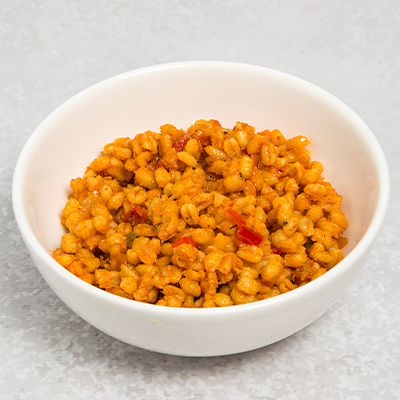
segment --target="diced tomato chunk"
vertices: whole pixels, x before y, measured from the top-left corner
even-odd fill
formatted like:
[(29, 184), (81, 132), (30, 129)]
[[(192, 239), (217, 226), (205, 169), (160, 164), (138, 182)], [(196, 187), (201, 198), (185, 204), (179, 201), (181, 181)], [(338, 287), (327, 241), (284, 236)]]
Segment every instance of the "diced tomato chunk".
[(128, 212), (125, 213), (123, 221), (126, 223), (131, 219), (133, 218), (132, 224), (145, 223), (147, 220), (147, 215), (146, 210), (139, 206), (132, 203), (131, 208)]
[(133, 210), (130, 210), (124, 214), (123, 222), (126, 223), (130, 220), (128, 219), (131, 219), (133, 215)]
[(202, 135), (198, 135), (196, 138), (198, 141), (200, 145), (200, 148), (203, 149), (203, 148), (208, 146), (211, 145), (211, 137), (209, 136), (205, 137)]
[(175, 151), (179, 152), (183, 151), (187, 142), (191, 139), (190, 135), (186, 135), (181, 138), (175, 141), (173, 147), (177, 150)]

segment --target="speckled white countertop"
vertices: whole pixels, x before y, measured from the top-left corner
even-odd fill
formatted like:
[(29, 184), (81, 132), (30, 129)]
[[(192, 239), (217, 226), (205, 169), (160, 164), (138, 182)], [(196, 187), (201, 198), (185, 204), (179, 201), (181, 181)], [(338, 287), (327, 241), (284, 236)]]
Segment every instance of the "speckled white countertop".
[[(400, 75), (400, 4), (398, 0), (325, 1), (321, 0), (243, 1), (237, 0), (171, 1), (86, 0), (82, 1), (18, 0), (0, 0), (0, 219), (0, 399), (194, 399), (293, 399), (388, 400), (400, 398), (400, 267), (399, 215)], [(265, 348), (243, 354), (223, 357), (192, 359), (156, 354), (120, 342), (100, 332), (78, 317), (60, 301), (43, 280), (30, 259), (14, 220), (11, 199), (11, 185), (14, 166), (24, 144), (37, 125), (54, 109), (72, 95), (96, 82), (125, 71), (155, 64), (188, 60), (218, 60), (250, 63), (281, 70), (315, 83), (335, 95), (355, 110), (374, 132), (386, 155), (391, 173), (392, 190), (388, 214), (371, 256), (358, 280), (331, 310), (310, 326), (289, 338)]]

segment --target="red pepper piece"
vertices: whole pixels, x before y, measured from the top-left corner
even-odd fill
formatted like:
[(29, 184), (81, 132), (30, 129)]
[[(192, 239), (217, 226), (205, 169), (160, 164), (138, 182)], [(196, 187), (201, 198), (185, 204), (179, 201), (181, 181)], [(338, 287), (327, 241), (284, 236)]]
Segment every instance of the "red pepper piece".
[(187, 236), (185, 236), (180, 238), (179, 238), (175, 240), (172, 244), (173, 249), (174, 248), (178, 246), (183, 244), (187, 244), (192, 245), (192, 246), (197, 248), (197, 246), (193, 239)]
[(237, 230), (236, 235), (237, 240), (245, 244), (251, 245), (260, 246), (263, 241), (264, 237), (260, 234), (257, 232), (255, 232), (244, 226), (242, 226)]
[(234, 222), (239, 228), (246, 225), (246, 221), (245, 220), (239, 213), (234, 210), (230, 208), (229, 207), (226, 211), (232, 218)]

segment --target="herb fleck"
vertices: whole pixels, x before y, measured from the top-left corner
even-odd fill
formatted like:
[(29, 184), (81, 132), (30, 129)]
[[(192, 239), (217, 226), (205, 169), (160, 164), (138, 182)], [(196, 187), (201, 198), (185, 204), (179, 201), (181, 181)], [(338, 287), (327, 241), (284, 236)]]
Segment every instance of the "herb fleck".
[(133, 240), (134, 240), (136, 236), (135, 233), (131, 232), (130, 231), (127, 235), (127, 248), (131, 249), (131, 248), (133, 244)]

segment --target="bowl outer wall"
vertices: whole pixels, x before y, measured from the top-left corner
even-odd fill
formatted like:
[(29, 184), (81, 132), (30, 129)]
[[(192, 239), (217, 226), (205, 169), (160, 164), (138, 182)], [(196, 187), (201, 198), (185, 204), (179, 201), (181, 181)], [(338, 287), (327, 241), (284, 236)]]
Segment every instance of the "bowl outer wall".
[(82, 282), (76, 282), (68, 271), (61, 271), (63, 276), (61, 280), (59, 271), (50, 268), (29, 249), (36, 266), (43, 277), (52, 289), (66, 305), (90, 324), (106, 334), (129, 344), (152, 351), (173, 355), (194, 357), (219, 356), (239, 353), (259, 348), (286, 338), (312, 323), (331, 307), (354, 280), (361, 269), (369, 253), (366, 253), (346, 271), (345, 276), (337, 274), (329, 280), (329, 288), (322, 284), (299, 288), (295, 297), (293, 292), (285, 294), (273, 299), (256, 303), (221, 309), (211, 309), (199, 310), (162, 308), (157, 306), (139, 303), (132, 307), (127, 300), (107, 293), (100, 295), (101, 291)]
[[(23, 237), (39, 270), (51, 287), (70, 308), (93, 325), (118, 339), (148, 349), (172, 354), (189, 355), (219, 355), (248, 350), (268, 344), (294, 333), (314, 320), (329, 308), (359, 270), (382, 223), (387, 206), (389, 186), (386, 162), (378, 143), (366, 126), (351, 110), (326, 92), (297, 78), (265, 68), (227, 63), (200, 62), (166, 65), (127, 73), (100, 83), (80, 93), (57, 109), (39, 126), (22, 151), (14, 174), (13, 197), (16, 218)], [(352, 234), (354, 242), (353, 249), (343, 262), (321, 278), (304, 287), (275, 299), (225, 310), (170, 310), (120, 299), (89, 286), (67, 272), (51, 259), (48, 250), (57, 246), (62, 232), (59, 226), (46, 230), (49, 218), (57, 219), (67, 193), (65, 184), (71, 177), (81, 175), (87, 162), (98, 154), (100, 146), (118, 137), (158, 127), (167, 121), (183, 128), (199, 118), (218, 118), (224, 126), (230, 126), (237, 120), (245, 121), (261, 129), (277, 126), (288, 137), (311, 132), (313, 159), (320, 159), (327, 168), (328, 178), (344, 197), (344, 205), (358, 230)], [(327, 145), (302, 115), (308, 106), (297, 107), (299, 96), (303, 96), (315, 112), (313, 123), (323, 130), (338, 134), (340, 145), (331, 140)], [(355, 192), (347, 187), (357, 185), (358, 179), (348, 184), (342, 170), (330, 167), (338, 154), (342, 165), (363, 177), (361, 186)], [(73, 148), (66, 143), (64, 153), (49, 154), (43, 147), (56, 148), (64, 144), (58, 137), (79, 131), (80, 146)], [(44, 178), (49, 165), (58, 164), (56, 181)], [(82, 133), (96, 129), (96, 146)], [(222, 107), (218, 102), (231, 97), (239, 99)], [(136, 106), (129, 110), (120, 105), (133, 100)], [(351, 161), (346, 159), (357, 147), (358, 151)], [(341, 113), (340, 121), (333, 120), (331, 114)], [(331, 149), (335, 157), (327, 157), (326, 148)], [(194, 81), (193, 76), (200, 73), (204, 78)], [(343, 143), (349, 140), (350, 149), (343, 149)], [(52, 185), (50, 197), (47, 190), (51, 181)], [(254, 95), (265, 101), (253, 101)], [(87, 102), (94, 102), (96, 106), (86, 106)], [(79, 161), (70, 163), (72, 155)], [(264, 84), (255, 87), (257, 79)], [(98, 96), (106, 90), (109, 96)], [(274, 102), (268, 101), (268, 96), (274, 96)], [(359, 190), (363, 190), (363, 195), (356, 197)], [(215, 345), (211, 345), (210, 338), (214, 338)], [(60, 169), (64, 162), (69, 167)], [(32, 168), (33, 158), (37, 166)]]

